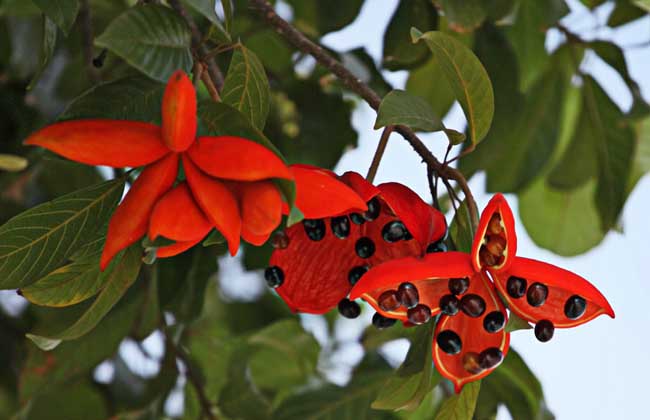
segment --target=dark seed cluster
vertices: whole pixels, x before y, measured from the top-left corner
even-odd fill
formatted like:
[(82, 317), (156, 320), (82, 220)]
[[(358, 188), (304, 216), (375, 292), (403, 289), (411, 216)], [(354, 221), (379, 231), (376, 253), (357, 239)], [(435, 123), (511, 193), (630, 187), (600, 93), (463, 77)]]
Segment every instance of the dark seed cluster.
[(484, 241), (479, 250), (479, 258), (482, 264), (489, 266), (496, 266), (502, 264), (507, 247), (507, 241), (505, 236), (505, 232), (501, 224), (501, 217), (499, 213), (494, 213), (488, 223), (484, 237)]
[(340, 301), (338, 305), (338, 309), (341, 315), (345, 317), (350, 319), (357, 318), (360, 314), (361, 310), (360, 305), (356, 302), (345, 298)]
[(348, 280), (350, 284), (350, 285), (354, 286), (360, 279), (369, 269), (369, 267), (367, 266), (356, 266), (351, 269), (348, 274)]
[(403, 240), (407, 237), (408, 231), (405, 225), (399, 220), (397, 220), (386, 223), (382, 229), (382, 237), (386, 242), (390, 243), (394, 243)]
[(326, 232), (326, 225), (323, 219), (306, 219), (302, 221), (306, 234), (310, 240), (314, 241), (318, 241), (322, 240), (325, 236)]
[(399, 285), (396, 295), (401, 305), (409, 309), (415, 307), (419, 302), (419, 293), (416, 287), (411, 283), (406, 282)]
[(469, 288), (470, 283), (469, 278), (450, 278), (448, 282), (448, 288), (450, 292), (454, 295), (461, 295), (465, 293)]
[(442, 313), (449, 316), (455, 316), (459, 311), (460, 301), (455, 295), (449, 294), (441, 297), (439, 304)]

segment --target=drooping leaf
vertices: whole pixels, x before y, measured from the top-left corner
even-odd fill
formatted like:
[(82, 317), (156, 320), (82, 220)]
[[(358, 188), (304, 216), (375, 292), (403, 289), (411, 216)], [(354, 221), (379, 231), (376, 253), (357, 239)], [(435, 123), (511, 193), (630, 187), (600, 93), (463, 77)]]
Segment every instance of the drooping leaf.
[(192, 57), (190, 51), (191, 36), (186, 24), (182, 19), (169, 8), (157, 5), (144, 5), (131, 8), (115, 19), (95, 41), (96, 46), (108, 49), (148, 76), (165, 83), (173, 72), (179, 69), (190, 72), (192, 64)]
[(418, 327), (414, 335), (409, 350), (403, 363), (393, 376), (388, 379), (381, 388), (376, 399), (372, 402), (372, 409), (399, 410), (403, 409), (411, 411), (417, 409), (425, 397), (439, 382), (442, 378), (434, 368), (431, 358), (431, 349), (433, 338), (433, 322), (424, 326)]
[(231, 40), (230, 34), (227, 32), (217, 15), (215, 9), (215, 4), (216, 0), (183, 0), (192, 8), (209, 20), (211, 24), (210, 31), (214, 31), (222, 42), (230, 42)]
[(125, 250), (117, 264), (106, 280), (106, 284), (93, 303), (75, 323), (61, 332), (45, 336), (41, 335), (27, 334), (30, 339), (41, 348), (46, 351), (51, 350), (57, 346), (64, 340), (73, 340), (82, 336), (94, 328), (126, 292), (137, 278), (142, 262), (140, 245), (134, 245)]
[(453, 30), (459, 32), (470, 32), (479, 27), (487, 15), (487, 11), (483, 1), (479, 0), (441, 0), (441, 6), (449, 22), (449, 27)]
[(358, 15), (364, 0), (332, 0), (325, 2), (317, 0), (289, 0), (288, 2), (293, 8), (293, 24), (302, 31), (312, 36), (316, 37), (332, 31), (339, 30), (353, 21)]
[(35, 207), (15, 217), (0, 227), (0, 289), (25, 287), (50, 272), (72, 255), (91, 238), (97, 230), (105, 225), (122, 194), (124, 183), (123, 178), (100, 184), (66, 195), (47, 203)]
[(413, 44), (410, 39), (410, 28), (414, 26), (426, 30), (435, 30), (437, 26), (437, 12), (430, 1), (424, 0), (401, 0), (392, 17), (384, 34), (383, 51), (383, 67), (390, 70), (396, 70), (412, 68), (423, 62), (428, 55), (427, 48), (423, 45)]
[(443, 129), (442, 123), (440, 119), (433, 111), (426, 100), (418, 96), (413, 95), (401, 90), (393, 90), (383, 98), (378, 111), (374, 128), (376, 129), (391, 125), (405, 125), (410, 127), (417, 131), (439, 131)]
[(67, 35), (76, 18), (80, 5), (78, 0), (32, 0), (43, 12), (51, 20)]
[(43, 17), (43, 32), (42, 45), (40, 55), (40, 62), (37, 73), (33, 77), (30, 83), (27, 87), (27, 90), (31, 90), (39, 80), (43, 72), (48, 65), (54, 54), (57, 37), (57, 27), (53, 20), (45, 15)]
[(245, 46), (240, 46), (233, 55), (221, 94), (223, 102), (237, 109), (248, 117), (253, 126), (261, 130), (264, 128), (269, 109), (269, 99), (270, 93), (268, 81), (264, 68), (255, 54)]
[(430, 59), (424, 65), (412, 70), (409, 74), (406, 84), (406, 91), (412, 94), (417, 95), (427, 100), (432, 109), (434, 114), (442, 118), (448, 113), (455, 100), (454, 93), (443, 72), (441, 67), (437, 65), (435, 59)]
[(428, 32), (423, 34), (414, 27), (411, 32), (413, 43), (423, 39), (429, 47), (437, 63), (442, 69), (451, 87), (465, 114), (468, 124), (469, 136), (472, 144), (477, 144), (484, 138), (490, 127), (494, 112), (494, 96), (491, 82), (484, 67), (475, 55), (459, 41), (452, 37), (441, 32)]
[(465, 385), (460, 393), (452, 396), (445, 401), (443, 403), (437, 415), (436, 414), (435, 420), (450, 420), (471, 419), (474, 413), (481, 385), (481, 381), (474, 381)]
[(648, 13), (641, 8), (633, 4), (633, 2), (629, 0), (623, 0), (621, 1), (617, 1), (614, 9), (607, 20), (607, 26), (614, 28), (627, 24), (646, 15)]

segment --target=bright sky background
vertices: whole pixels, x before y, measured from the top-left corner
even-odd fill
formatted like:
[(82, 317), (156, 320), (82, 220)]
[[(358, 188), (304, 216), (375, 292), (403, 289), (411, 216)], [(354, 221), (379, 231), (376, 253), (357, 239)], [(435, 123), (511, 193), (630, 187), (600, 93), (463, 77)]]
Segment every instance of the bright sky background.
[[(532, 331), (513, 332), (511, 343), (521, 354), (542, 382), (548, 405), (558, 419), (634, 419), (647, 418), (647, 379), (650, 375), (649, 351), (650, 340), (648, 332), (650, 317), (648, 311), (650, 299), (647, 270), (642, 264), (650, 260), (650, 247), (645, 240), (650, 237), (649, 209), (650, 205), (650, 177), (646, 176), (639, 183), (625, 206), (623, 217), (625, 234), (610, 233), (598, 247), (579, 257), (563, 258), (537, 247), (526, 234), (522, 224), (518, 222), (518, 254), (556, 264), (580, 274), (595, 284), (608, 299), (616, 312), (617, 318), (600, 317), (575, 329), (556, 330), (554, 338), (548, 343), (537, 342)], [(376, 60), (381, 56), (383, 30), (397, 4), (398, 0), (382, 0), (380, 8), (377, 1), (367, 1), (358, 19), (342, 31), (327, 35), (323, 41), (327, 46), (340, 51), (364, 45)], [(429, 198), (425, 167), (407, 143), (396, 135), (391, 138), (375, 182), (396, 181), (406, 184), (425, 198)], [(609, 8), (593, 18), (579, 2), (571, 0), (572, 14), (565, 19), (567, 25), (587, 38), (615, 39), (622, 46), (637, 44), (650, 38), (650, 18), (614, 30), (593, 28), (604, 26)], [(347, 153), (338, 164), (337, 171), (356, 170), (364, 173), (371, 161), (380, 133), (372, 129), (375, 113), (364, 103), (354, 113), (354, 125), (359, 133), (359, 147)], [(585, 70), (593, 74), (621, 107), (628, 110), (632, 100), (622, 80), (604, 64), (593, 58), (585, 64)], [(626, 50), (630, 73), (641, 85), (645, 98), (650, 98), (650, 47)], [(484, 193), (484, 176), (480, 174), (471, 179), (470, 185), (481, 209), (491, 196)], [(446, 143), (438, 134), (420, 136), (438, 157), (443, 156)], [(448, 127), (462, 128), (465, 120), (457, 107), (445, 121)], [(386, 73), (385, 77), (397, 88), (404, 87), (406, 72)], [(508, 194), (508, 199), (518, 219), (516, 197)], [(550, 34), (548, 45), (557, 43), (557, 34)], [(499, 419), (510, 418), (506, 410), (500, 410)]]

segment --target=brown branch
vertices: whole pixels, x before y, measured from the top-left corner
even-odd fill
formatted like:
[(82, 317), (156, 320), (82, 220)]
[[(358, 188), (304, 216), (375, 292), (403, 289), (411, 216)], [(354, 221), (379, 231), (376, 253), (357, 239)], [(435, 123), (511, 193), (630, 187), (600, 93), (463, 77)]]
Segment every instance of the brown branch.
[(366, 180), (373, 183), (375, 177), (380, 163), (386, 148), (388, 140), (394, 128), (393, 126), (386, 126), (383, 131), (372, 161), (371, 165), (366, 176)]
[(94, 65), (93, 47), (94, 39), (89, 1), (87, 0), (81, 0), (78, 16), (82, 37), (82, 43), (83, 45), (82, 52), (87, 73), (90, 81), (95, 83), (100, 81), (99, 73)]
[[(283, 37), (301, 51), (310, 55), (315, 58), (317, 62), (326, 68), (339, 78), (343, 85), (363, 98), (373, 109), (378, 110), (381, 100), (378, 94), (354, 75), (320, 46), (312, 41), (277, 14), (271, 5), (265, 0), (249, 0), (251, 7), (257, 11), (263, 19)], [(431, 169), (442, 178), (454, 180), (464, 193), (468, 203), (468, 210), (473, 219), (478, 219), (478, 213), (477, 206), (466, 180), (461, 172), (456, 169), (442, 164), (430, 151), (411, 129), (403, 125), (399, 125), (394, 128), (411, 146), (427, 165)]]
[(192, 44), (197, 57), (207, 66), (207, 71), (211, 80), (213, 85), (218, 89), (222, 88), (224, 80), (223, 76), (213, 57), (209, 57), (209, 52), (207, 48), (203, 43), (203, 37), (197, 25), (192, 17), (178, 0), (169, 0), (170, 5), (186, 22), (191, 32)]

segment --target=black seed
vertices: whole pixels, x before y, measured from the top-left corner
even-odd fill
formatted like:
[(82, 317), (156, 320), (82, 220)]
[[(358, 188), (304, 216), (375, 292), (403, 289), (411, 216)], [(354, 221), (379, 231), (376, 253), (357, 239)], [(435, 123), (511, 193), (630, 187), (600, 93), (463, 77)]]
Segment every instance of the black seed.
[(451, 316), (458, 314), (460, 302), (456, 296), (449, 294), (450, 295), (445, 295), (440, 298), (439, 305), (441, 310), (443, 314)]
[(368, 221), (372, 221), (378, 218), (380, 213), (381, 207), (378, 199), (376, 197), (367, 202), (368, 210), (364, 213), (363, 217)]
[(566, 302), (564, 308), (564, 313), (568, 319), (575, 320), (581, 317), (585, 312), (587, 303), (585, 299), (578, 295), (572, 295)]
[(375, 244), (370, 238), (366, 237), (361, 237), (363, 238), (358, 239), (355, 245), (355, 251), (357, 255), (361, 258), (370, 258), (374, 255), (375, 249)]
[(431, 317), (431, 311), (429, 307), (423, 304), (419, 304), (412, 308), (407, 310), (407, 317), (410, 322), (415, 325), (419, 325), (427, 323)]
[(471, 317), (479, 317), (484, 313), (486, 306), (484, 299), (479, 296), (475, 294), (469, 294), (464, 296), (463, 296), (460, 302), (460, 307), (463, 312), (467, 315)]
[(462, 342), (459, 336), (453, 331), (449, 330), (445, 330), (438, 333), (436, 338), (436, 342), (440, 349), (444, 352), (448, 354), (453, 355), (460, 353), (462, 346)]
[(413, 239), (413, 237), (411, 233), (407, 230), (406, 230), (403, 240), (407, 241)]
[(264, 277), (268, 286), (274, 288), (281, 286), (284, 280), (284, 274), (281, 268), (277, 266), (272, 266), (265, 269)]
[(479, 354), (479, 365), (484, 369), (490, 369), (495, 367), (502, 362), (503, 358), (503, 352), (498, 348), (494, 347), (490, 347)]
[(344, 239), (348, 237), (350, 233), (350, 221), (348, 216), (342, 216), (338, 217), (331, 218), (331, 227), (332, 231), (336, 237), (340, 239)]
[(357, 283), (364, 273), (365, 274), (369, 269), (369, 267), (365, 266), (356, 266), (349, 271), (348, 276), (349, 283), (353, 286)]
[(465, 293), (468, 289), (470, 283), (469, 278), (450, 278), (448, 283), (448, 287), (450, 292), (455, 295), (461, 295)]
[(271, 246), (275, 249), (286, 249), (289, 245), (289, 238), (287, 234), (283, 231), (278, 231), (273, 234), (273, 235), (271, 239)]
[(393, 243), (404, 239), (407, 232), (405, 225), (401, 221), (397, 220), (396, 221), (392, 221), (385, 224), (382, 230), (382, 237), (386, 242)]
[(351, 213), (350, 215), (350, 219), (352, 222), (353, 223), (357, 225), (360, 225), (366, 222), (362, 214), (358, 213)]
[(540, 283), (536, 282), (531, 285), (528, 289), (526, 295), (528, 304), (534, 307), (538, 307), (544, 304), (548, 295), (548, 288), (544, 285)]
[(510, 276), (507, 282), (506, 288), (508, 295), (514, 298), (520, 298), (524, 296), (526, 292), (527, 284), (526, 279), (514, 276)]
[(505, 318), (504, 314), (500, 311), (494, 311), (489, 313), (484, 317), (483, 322), (484, 329), (489, 333), (495, 333), (503, 329), (505, 325)]
[(548, 320), (541, 320), (535, 325), (534, 332), (537, 339), (541, 342), (547, 342), (553, 337), (554, 331), (554, 326), (552, 322)]
[(446, 244), (441, 240), (442, 241), (434, 242), (429, 244), (426, 249), (426, 253), (447, 252), (448, 249)]
[(419, 304), (419, 293), (416, 287), (411, 283), (401, 283), (397, 290), (397, 298), (402, 305), (407, 308), (412, 308)]
[(385, 317), (378, 313), (375, 313), (372, 318), (372, 323), (376, 328), (380, 329), (384, 329), (392, 326), (396, 323), (396, 319), (390, 318)]
[(462, 361), (464, 369), (468, 372), (473, 374), (477, 374), (484, 370), (480, 365), (479, 360), (479, 354), (472, 352), (468, 352), (463, 355)]
[(306, 233), (310, 240), (315, 241), (319, 241), (323, 239), (326, 233), (326, 226), (325, 222), (321, 219), (306, 219), (302, 221)]
[(359, 304), (346, 298), (345, 298), (340, 301), (338, 305), (338, 309), (342, 316), (346, 317), (351, 319), (356, 318), (360, 315), (361, 309)]
[(384, 292), (378, 297), (377, 301), (378, 305), (382, 310), (387, 312), (392, 311), (400, 307), (400, 303), (397, 298), (397, 294), (395, 290), (389, 290)]

